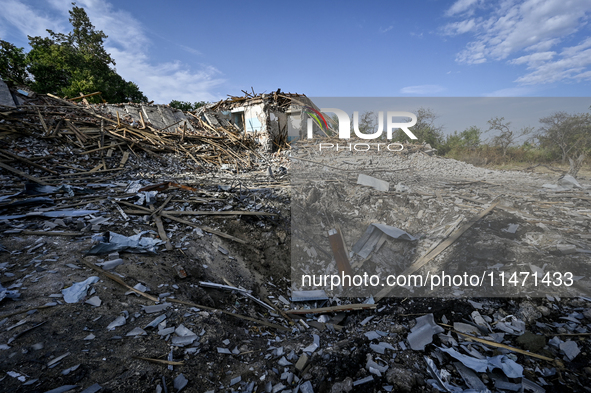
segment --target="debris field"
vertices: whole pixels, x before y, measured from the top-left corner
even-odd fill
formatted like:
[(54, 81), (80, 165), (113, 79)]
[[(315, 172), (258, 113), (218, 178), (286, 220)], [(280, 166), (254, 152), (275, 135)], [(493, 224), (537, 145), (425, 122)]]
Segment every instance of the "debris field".
[[(0, 107), (0, 373), (0, 391), (13, 392), (330, 392), (524, 392), (589, 391), (591, 387), (591, 309), (587, 273), (591, 251), (591, 188), (589, 179), (493, 170), (435, 156), (428, 146), (408, 145), (401, 151), (368, 156), (355, 152), (317, 154), (317, 140), (271, 149), (230, 124), (199, 113), (180, 113), (162, 125), (112, 108), (18, 91), (18, 107)], [(437, 272), (462, 270), (466, 266), (510, 273), (512, 268), (537, 273), (570, 269), (576, 272), (573, 286), (544, 291), (531, 287), (477, 293), (458, 286), (404, 296), (381, 289), (375, 292), (364, 289), (350, 297), (342, 288), (304, 287), (291, 278), (306, 271), (339, 272), (342, 268), (384, 275), (390, 269)], [(304, 260), (305, 264), (292, 264), (292, 256)]]

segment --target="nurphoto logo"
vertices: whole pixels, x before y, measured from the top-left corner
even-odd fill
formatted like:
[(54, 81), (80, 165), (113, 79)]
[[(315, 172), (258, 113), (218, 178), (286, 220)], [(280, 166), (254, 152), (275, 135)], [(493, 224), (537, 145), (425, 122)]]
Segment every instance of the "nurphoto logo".
[[(321, 112), (311, 107), (307, 106), (303, 109), (309, 116), (307, 123), (307, 139), (313, 139), (313, 127), (314, 121), (321, 130), (328, 131), (328, 124), (322, 112), (330, 112), (336, 114), (338, 121), (338, 135), (340, 139), (349, 139), (351, 136), (351, 122), (347, 113), (341, 109), (335, 108), (321, 108)], [(392, 140), (392, 131), (399, 128), (403, 130), (410, 139), (419, 139), (408, 129), (416, 124), (417, 120), (416, 115), (410, 112), (392, 111), (388, 111), (386, 117), (386, 139)], [(379, 138), (382, 136), (384, 125), (384, 112), (378, 112), (378, 130), (370, 134), (362, 133), (359, 129), (359, 111), (353, 111), (353, 129), (357, 137), (368, 140)], [(410, 118), (411, 122), (395, 122), (393, 118)]]

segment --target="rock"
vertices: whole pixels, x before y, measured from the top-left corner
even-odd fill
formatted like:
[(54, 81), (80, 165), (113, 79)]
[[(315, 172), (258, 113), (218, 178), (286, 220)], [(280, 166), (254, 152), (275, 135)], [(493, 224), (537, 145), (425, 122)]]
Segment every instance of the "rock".
[(305, 353), (301, 355), (297, 362), (295, 366), (297, 370), (302, 371), (305, 367), (308, 361), (308, 357)]
[(530, 332), (527, 332), (522, 335), (518, 337), (516, 341), (522, 349), (528, 350), (532, 352), (536, 352), (543, 348), (546, 344), (546, 338), (543, 336), (535, 334)]
[(407, 369), (397, 366), (393, 366), (386, 374), (387, 381), (394, 386), (393, 391), (400, 392), (411, 392), (416, 385), (416, 379), (415, 374), (411, 371)]
[(346, 393), (350, 392), (353, 388), (353, 382), (352, 378), (348, 377), (346, 379), (341, 382), (334, 383), (331, 389), (331, 393)]
[(537, 309), (543, 316), (549, 316), (551, 312), (551, 311), (548, 307), (544, 306), (538, 306)]
[(573, 254), (577, 252), (576, 250), (576, 246), (575, 245), (567, 244), (557, 244), (556, 247), (557, 251), (563, 254), (567, 255), (569, 254)]
[(276, 233), (277, 236), (281, 244), (284, 244), (287, 236), (286, 232), (281, 230), (278, 230)]
[(528, 325), (534, 323), (537, 319), (541, 318), (542, 314), (532, 303), (528, 301), (523, 301), (520, 305), (519, 309), (516, 314), (517, 317), (522, 320)]

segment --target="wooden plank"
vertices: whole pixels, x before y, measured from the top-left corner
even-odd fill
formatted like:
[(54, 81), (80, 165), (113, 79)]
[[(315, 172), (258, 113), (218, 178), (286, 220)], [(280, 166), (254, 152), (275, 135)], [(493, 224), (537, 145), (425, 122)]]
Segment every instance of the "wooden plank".
[[(161, 214), (166, 216), (187, 215), (223, 215), (227, 216), (234, 215), (265, 216), (274, 216), (278, 215), (274, 213), (262, 212), (236, 211), (166, 211)], [(133, 210), (125, 212), (128, 214), (137, 215), (142, 215), (151, 214), (151, 213), (140, 210)]]
[(94, 92), (89, 94), (83, 95), (69, 99), (69, 101), (74, 101), (87, 98), (88, 97), (89, 97), (102, 94), (101, 92)]
[(0, 162), (0, 167), (12, 172), (20, 176), (37, 183), (43, 185), (49, 185), (46, 182), (33, 176), (29, 175), (25, 173)]
[(27, 164), (45, 171), (49, 173), (55, 174), (57, 175), (58, 173), (54, 171), (44, 167), (41, 165), (35, 163), (23, 157), (21, 157), (9, 151), (0, 148), (0, 152), (5, 155), (9, 156), (15, 159), (23, 162)]
[(169, 195), (165, 201), (152, 213), (152, 216), (160, 215), (165, 206), (172, 200), (173, 196), (174, 195)]
[[(116, 171), (120, 171), (126, 169), (124, 168), (113, 168), (115, 169), (110, 169), (98, 170), (94, 172), (89, 172), (91, 171), (71, 174), (64, 174), (60, 175), (63, 177), (70, 176), (75, 176), (87, 174), (95, 174), (107, 172)], [(102, 166), (102, 162), (100, 165)], [(50, 179), (45, 179), (48, 180)]]
[[(354, 275), (350, 264), (342, 234), (339, 228), (328, 230), (328, 232), (330, 245), (338, 268), (340, 273), (347, 275), (351, 277)], [(343, 285), (343, 288), (349, 288), (349, 285)]]
[(172, 366), (183, 366), (185, 362), (171, 361), (161, 359), (145, 358), (146, 357), (133, 356), (132, 358), (140, 360), (143, 360), (151, 362), (160, 364), (164, 364)]
[[(201, 229), (206, 232), (208, 232), (227, 239), (243, 244), (247, 244), (247, 242), (241, 239), (213, 229), (206, 226), (200, 226), (192, 222), (184, 220), (174, 216), (168, 216), (165, 211), (162, 215), (168, 219), (190, 226)], [(123, 201), (119, 201), (120, 204)]]
[(69, 232), (47, 231), (37, 231), (24, 230), (18, 234), (25, 235), (29, 235), (48, 236), (84, 236), (85, 234), (81, 232)]
[[(415, 272), (427, 263), (436, 257), (456, 241), (465, 232), (474, 224), (493, 210), (500, 202), (500, 200), (491, 204), (491, 206), (484, 210), (479, 214), (461, 226), (455, 231), (444, 241), (434, 249), (420, 258), (400, 274), (405, 276)], [(391, 287), (385, 287), (374, 297), (377, 302), (389, 294), (392, 289)]]
[(235, 215), (258, 216), (277, 216), (277, 214), (273, 213), (266, 212), (236, 211), (167, 211), (165, 215)]
[(164, 241), (166, 249), (169, 251), (173, 250), (173, 247), (168, 238), (161, 219), (160, 215), (153, 215), (157, 212), (156, 211), (153, 205), (150, 205), (149, 207), (153, 217), (158, 230), (159, 235), (162, 241)]
[(95, 265), (87, 261), (81, 261), (88, 267), (98, 272), (103, 274), (112, 280), (118, 283), (130, 291), (132, 291), (148, 299), (157, 303), (159, 302), (159, 298), (150, 295), (146, 293), (132, 287), (127, 284), (119, 277), (102, 269)]
[(89, 173), (92, 173), (96, 172), (103, 167), (103, 163), (101, 161), (101, 163), (89, 171)]
[(40, 112), (39, 107), (36, 107), (37, 112), (41, 123), (45, 131), (45, 132), (44, 136), (48, 136), (50, 132), (44, 119)]
[(439, 324), (456, 334), (466, 337), (468, 341), (472, 340), (480, 343), (498, 348), (502, 348), (513, 352), (551, 362), (554, 362), (554, 359), (541, 355), (528, 351), (513, 347), (500, 343), (484, 339), (471, 335), (454, 330), (450, 325)]
[(126, 142), (120, 142), (122, 143), (118, 143), (110, 145), (104, 146), (94, 149), (77, 153), (79, 155), (84, 155), (99, 151), (107, 149), (112, 149), (113, 147), (126, 144)]
[(290, 310), (286, 311), (286, 314), (315, 314), (335, 312), (346, 311), (350, 311), (372, 309), (376, 309), (376, 304), (347, 304), (349, 305), (344, 305), (328, 307), (319, 308), (311, 309), (306, 309)]
[(119, 166), (121, 168), (123, 168), (126, 163), (128, 159), (130, 154), (129, 151), (125, 151), (122, 158), (120, 163)]
[(201, 165), (201, 163), (193, 156), (189, 150), (188, 150), (183, 146), (179, 144), (179, 147), (189, 155), (189, 156), (196, 164)]
[(86, 143), (87, 139), (88, 139), (75, 125), (70, 122), (66, 120), (66, 124), (75, 135), (80, 141), (82, 144)]
[(165, 242), (165, 246), (168, 251), (174, 250), (173, 249), (173, 247), (168, 238), (162, 222), (161, 217), (158, 215), (154, 217), (154, 218), (159, 234), (160, 238)]

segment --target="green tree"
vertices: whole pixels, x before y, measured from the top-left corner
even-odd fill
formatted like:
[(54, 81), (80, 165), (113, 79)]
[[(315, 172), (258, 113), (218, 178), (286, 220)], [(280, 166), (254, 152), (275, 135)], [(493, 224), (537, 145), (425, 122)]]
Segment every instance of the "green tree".
[(404, 131), (400, 129), (394, 132), (393, 139), (400, 141), (410, 141), (430, 144), (434, 148), (438, 149), (444, 140), (443, 133), (443, 126), (434, 124), (437, 118), (437, 114), (430, 109), (420, 107), (415, 113), (417, 117), (417, 123), (408, 129), (419, 139), (415, 140), (411, 140), (409, 136)]
[(586, 113), (574, 114), (568, 114), (564, 112), (557, 112), (552, 115), (539, 120), (542, 125), (538, 131), (538, 137), (541, 145), (558, 152), (564, 164), (568, 158), (570, 166), (569, 173), (575, 177), (582, 166), (585, 159), (591, 152), (591, 114)]
[(208, 103), (209, 102), (203, 101), (196, 102), (192, 104), (190, 102), (184, 101), (172, 100), (169, 104), (169, 106), (184, 111), (194, 111), (203, 106), (207, 105)]
[(493, 146), (501, 147), (503, 154), (504, 158), (508, 149), (520, 137), (528, 135), (533, 131), (533, 127), (524, 127), (518, 133), (510, 127), (511, 122), (505, 121), (503, 117), (496, 117), (488, 121), (489, 128), (486, 132), (494, 131), (498, 133), (492, 139)]
[(577, 155), (589, 149), (589, 126), (591, 123), (591, 116), (588, 114), (569, 114), (561, 111), (555, 113), (550, 116), (540, 119), (541, 126), (537, 132), (537, 136), (543, 146), (547, 147), (554, 150), (558, 150), (562, 163), (565, 163), (571, 154)]
[(27, 84), (29, 81), (26, 69), (27, 64), (26, 57), (23, 48), (18, 48), (13, 44), (3, 40), (0, 40), (0, 76), (3, 80), (12, 82), (16, 84)]
[[(81, 93), (88, 93), (100, 90), (102, 98), (109, 102), (147, 102), (146, 98), (135, 83), (126, 81), (114, 70), (115, 62), (104, 47), (104, 40), (108, 37), (101, 31), (95, 29), (83, 8), (75, 6), (74, 2), (69, 19), (73, 29), (69, 34), (57, 33), (47, 29), (50, 37), (28, 37), (32, 50), (26, 55), (29, 66), (28, 70), (34, 78), (31, 88), (40, 93), (53, 93), (63, 96), (75, 97)], [(88, 99), (98, 101), (99, 97), (92, 97)]]
[(482, 131), (477, 126), (471, 126), (465, 130), (460, 133), (461, 143), (462, 147), (471, 150), (475, 150), (480, 146), (481, 142)]

